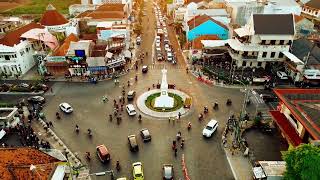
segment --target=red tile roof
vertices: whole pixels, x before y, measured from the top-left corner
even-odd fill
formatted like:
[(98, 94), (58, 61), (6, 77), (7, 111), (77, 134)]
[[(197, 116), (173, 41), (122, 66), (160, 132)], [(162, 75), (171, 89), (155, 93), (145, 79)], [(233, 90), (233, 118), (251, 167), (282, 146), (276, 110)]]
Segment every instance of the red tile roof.
[(72, 33), (64, 40), (64, 42), (58, 49), (57, 48), (53, 54), (53, 56), (65, 56), (65, 55), (67, 52), (69, 48), (71, 42), (78, 42), (79, 40), (79, 38), (75, 35)]
[(62, 25), (68, 23), (69, 21), (61, 14), (50, 4), (49, 4), (46, 11), (42, 16), (41, 21), (40, 19), (40, 24), (44, 25), (45, 26), (51, 26)]
[(86, 17), (94, 19), (124, 19), (125, 17), (125, 13), (120, 11), (86, 11), (82, 13), (77, 16), (77, 18), (84, 18)]
[(202, 35), (204, 36), (200, 36), (196, 38), (192, 41), (187, 44), (190, 46), (194, 45), (193, 46), (193, 49), (202, 49), (203, 45), (202, 46), (201, 40), (220, 40), (220, 38), (216, 35)]
[(196, 16), (188, 21), (187, 23), (189, 27), (189, 30), (191, 30), (196, 27), (210, 20), (211, 21), (226, 29), (228, 29), (228, 27), (220, 22), (213, 19), (209, 16), (204, 14), (205, 15), (200, 15)]
[[(36, 149), (32, 148), (0, 148), (0, 179), (10, 180), (17, 179), (39, 179), (41, 180), (50, 179), (50, 175), (54, 169), (55, 171), (56, 163), (61, 162), (61, 161)], [(33, 165), (39, 168), (37, 174), (30, 172), (30, 166)]]
[(202, 2), (204, 0), (185, 0), (184, 4), (189, 4), (193, 2), (197, 4), (198, 3)]
[(115, 3), (113, 4), (104, 4), (100, 6), (95, 10), (97, 11), (124, 11), (124, 8), (125, 4)]
[(270, 111), (270, 113), (273, 118), (281, 130), (282, 133), (290, 143), (291, 144), (294, 146), (297, 146), (301, 144), (302, 142), (302, 140), (297, 133), (295, 129), (287, 119), (285, 115), (278, 111)]
[(295, 23), (296, 23), (304, 19), (304, 17), (296, 15), (294, 15), (294, 19)]
[(24, 33), (32, 29), (39, 28), (43, 29), (45, 27), (41, 25), (33, 22), (29, 24), (28, 24), (17, 29), (7, 33), (1, 40), (0, 38), (0, 44), (6, 45), (7, 46), (11, 46), (11, 47), (15, 45), (20, 43), (20, 36)]
[(314, 139), (319, 140), (320, 140), (320, 117), (319, 110), (320, 98), (319, 93), (320, 95), (320, 89), (297, 89), (291, 88), (293, 89), (275, 89), (273, 90), (275, 93), (279, 98), (284, 105), (289, 109), (291, 113), (302, 125)]

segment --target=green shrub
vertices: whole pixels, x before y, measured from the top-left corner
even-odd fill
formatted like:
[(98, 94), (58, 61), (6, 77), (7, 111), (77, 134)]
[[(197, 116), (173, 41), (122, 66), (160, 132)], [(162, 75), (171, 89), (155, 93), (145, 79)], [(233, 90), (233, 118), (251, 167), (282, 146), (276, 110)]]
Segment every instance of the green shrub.
[(145, 100), (145, 105), (150, 109), (159, 112), (170, 112), (175, 111), (183, 107), (184, 102), (183, 102), (182, 98), (178, 95), (172, 93), (168, 93), (169, 96), (174, 98), (174, 104), (173, 108), (158, 108), (154, 107), (155, 99), (160, 96), (160, 93), (156, 93), (147, 97), (146, 102)]

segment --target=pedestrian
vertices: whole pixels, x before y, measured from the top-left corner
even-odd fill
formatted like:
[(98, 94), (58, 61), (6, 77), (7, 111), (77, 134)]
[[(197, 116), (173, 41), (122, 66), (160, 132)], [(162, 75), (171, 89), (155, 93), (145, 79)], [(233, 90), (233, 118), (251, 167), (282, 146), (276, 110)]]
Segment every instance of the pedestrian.
[(179, 121), (181, 117), (181, 112), (179, 112), (178, 115)]
[(49, 126), (52, 127), (53, 127), (53, 125), (52, 121), (49, 121)]
[(49, 124), (49, 122), (45, 122), (47, 127), (51, 126)]
[(174, 151), (175, 153), (175, 158), (177, 155), (177, 149), (176, 147)]

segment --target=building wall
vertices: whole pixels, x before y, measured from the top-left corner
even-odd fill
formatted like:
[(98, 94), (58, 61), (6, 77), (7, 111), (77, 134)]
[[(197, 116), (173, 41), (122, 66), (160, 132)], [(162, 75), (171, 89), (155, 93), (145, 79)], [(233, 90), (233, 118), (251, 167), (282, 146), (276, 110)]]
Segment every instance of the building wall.
[(305, 6), (305, 7), (302, 8), (302, 12), (305, 14), (309, 15), (316, 18), (320, 18), (320, 9), (316, 9)]
[[(14, 76), (20, 74), (22, 75), (29, 71), (35, 64), (35, 60), (34, 60), (33, 56), (35, 52), (31, 45), (28, 41), (23, 41), (19, 43), (21, 44), (16, 45), (13, 47), (11, 47), (0, 45), (0, 69), (1, 73), (3, 73), (9, 76)], [(9, 60), (7, 60), (8, 58), (9, 56)]]
[(200, 25), (192, 29), (192, 30), (187, 32), (187, 37), (188, 41), (191, 41), (200, 36), (205, 35), (217, 35), (220, 39), (224, 40), (228, 38), (228, 30), (215, 23), (211, 21), (206, 21), (208, 22), (203, 23)]

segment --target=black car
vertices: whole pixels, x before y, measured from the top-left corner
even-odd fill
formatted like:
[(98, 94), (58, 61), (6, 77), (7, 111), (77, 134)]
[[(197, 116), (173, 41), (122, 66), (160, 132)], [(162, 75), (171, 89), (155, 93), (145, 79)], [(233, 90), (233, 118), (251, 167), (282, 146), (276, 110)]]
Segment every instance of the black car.
[(128, 141), (130, 148), (131, 151), (138, 151), (139, 149), (137, 142), (136, 137), (135, 135), (129, 135), (128, 137)]
[(28, 102), (36, 104), (44, 104), (45, 102), (45, 98), (41, 96), (33, 96), (28, 98)]
[(277, 97), (270, 94), (260, 94), (261, 99), (265, 102), (273, 102), (277, 101)]
[(129, 101), (130, 101), (134, 99), (136, 93), (134, 92), (136, 91), (129, 91), (127, 95), (128, 102)]
[(151, 135), (148, 129), (144, 128), (145, 129), (140, 130), (140, 134), (144, 142), (149, 141), (151, 141)]

